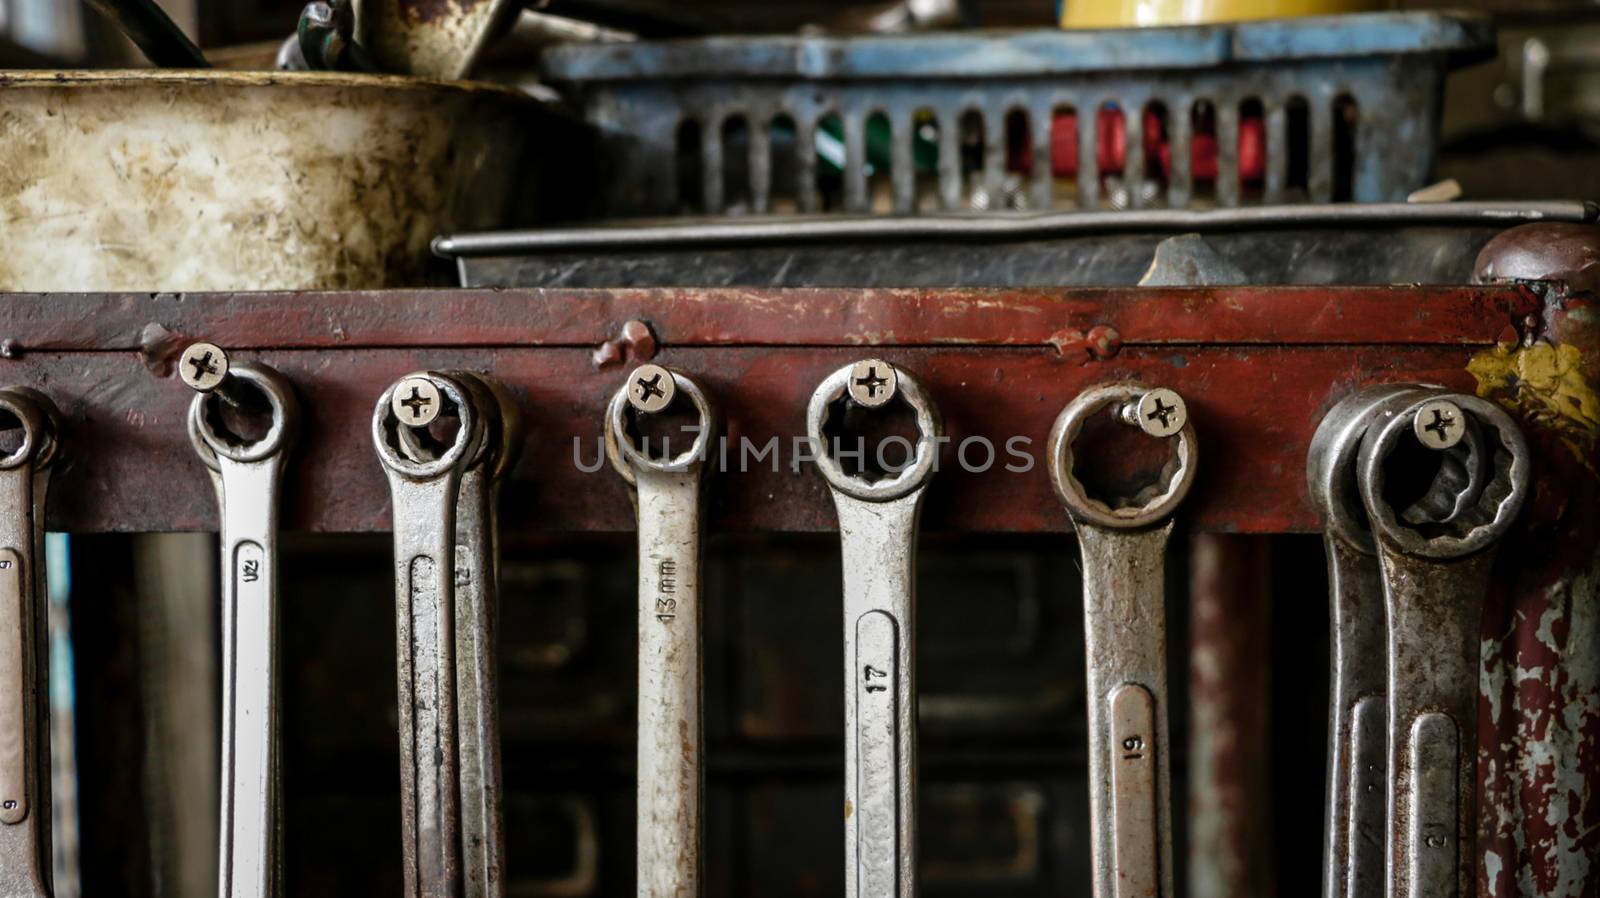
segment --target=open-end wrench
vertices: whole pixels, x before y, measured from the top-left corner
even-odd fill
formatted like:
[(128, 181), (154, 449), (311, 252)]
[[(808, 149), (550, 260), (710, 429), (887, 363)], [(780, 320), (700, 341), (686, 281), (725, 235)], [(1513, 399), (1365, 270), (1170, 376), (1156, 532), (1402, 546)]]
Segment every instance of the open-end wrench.
[[(1197, 469), (1197, 442), (1183, 399), (1172, 390), (1133, 383), (1111, 383), (1090, 388), (1068, 404), (1056, 421), (1048, 441), (1049, 472), (1057, 493), (1073, 518), (1082, 556), (1086, 638), (1094, 898), (1172, 898), (1174, 891), (1171, 826), (1169, 708), (1167, 693), (1164, 566), (1166, 546), (1174, 525), (1169, 518), (1187, 494)], [(1103, 501), (1090, 496), (1076, 475), (1073, 442), (1093, 415), (1108, 413), (1154, 437), (1172, 441), (1174, 450), (1157, 485), (1128, 500)]]
[[(607, 453), (616, 472), (632, 487), (638, 527), (638, 598), (637, 893), (641, 898), (694, 898), (702, 893), (703, 793), (702, 645), (700, 588), (701, 518), (706, 462), (716, 431), (715, 409), (697, 384), (683, 374), (652, 364), (636, 368), (608, 404), (605, 421)], [(665, 412), (686, 398), (698, 420), (683, 452), (673, 455), (669, 441), (661, 458), (641, 450), (630, 433), (630, 420)]]
[[(389, 479), (392, 503), (396, 590), (396, 622), (404, 880), (408, 898), (454, 898), (463, 894), (459, 762), (457, 738), (456, 578), (457, 512), (464, 472), (479, 456), (486, 434), (477, 392), (457, 378), (437, 372), (422, 372), (404, 377), (380, 396), (372, 419), (376, 451)], [(454, 422), (454, 433), (436, 433), (431, 424)]]
[[(515, 401), (500, 382), (471, 372), (457, 371), (450, 374), (471, 392), (486, 431), (476, 456), (462, 472), (457, 503), (455, 555), (456, 705), (458, 718), (463, 898), (496, 898), (504, 894), (504, 842), (497, 691), (498, 489), (516, 460), (521, 442), (521, 413)], [(424, 451), (409, 428), (399, 431), (414, 458)]]
[[(277, 539), (280, 487), (285, 460), (298, 428), (298, 409), (291, 385), (273, 369), (253, 362), (229, 366), (224, 352), (211, 344), (195, 343), (186, 350), (178, 368), (185, 383), (200, 391), (191, 402), (187, 422), (191, 442), (213, 481), (219, 508), (221, 563), (222, 722), (219, 845), (219, 898), (268, 898), (280, 891), (279, 833), (281, 824), (278, 746), (279, 708), (276, 691), (277, 597)], [(221, 418), (217, 391), (226, 382), (230, 392), (253, 392), (268, 424), (263, 435), (249, 438), (233, 433)]]
[[(1340, 401), (1324, 417), (1313, 438), (1307, 462), (1308, 489), (1325, 522), (1325, 547), (1329, 570), (1331, 641), (1327, 798), (1324, 840), (1324, 898), (1365, 898), (1381, 894), (1384, 890), (1387, 800), (1387, 632), (1382, 579), (1372, 534), (1359, 492), (1357, 461), (1363, 436), (1386, 404), (1407, 397), (1425, 398), (1445, 392), (1442, 388), (1402, 384), (1363, 388)], [(1482, 437), (1477, 427), (1468, 427), (1460, 444), (1439, 456), (1440, 466), (1431, 486), (1401, 517), (1420, 523), (1452, 521), (1467, 509), (1483, 488)]]
[[(844, 593), (846, 898), (909, 898), (916, 894), (916, 786), (915, 567), (917, 526), (926, 485), (936, 468), (942, 425), (936, 404), (912, 375), (882, 360), (867, 360), (835, 370), (818, 386), (807, 408), (807, 426), (817, 465), (829, 486), (839, 518)], [(913, 412), (919, 434), (908, 466), (875, 480), (845, 472), (825, 442), (824, 428), (833, 413), (849, 404), (864, 410), (880, 409), (897, 399)]]
[(0, 734), (0, 854), (0, 894), (32, 898), (51, 894), (47, 683), (47, 640), (40, 599), (44, 592), (42, 490), (49, 458), (55, 453), (58, 438), (53, 406), (25, 388), (0, 389), (0, 414), (22, 433), (17, 448), (0, 459)]
[[(1357, 460), (1359, 489), (1376, 541), (1388, 622), (1387, 728), (1388, 732), (1387, 895), (1391, 898), (1466, 898), (1476, 889), (1476, 743), (1481, 615), (1495, 545), (1514, 520), (1528, 492), (1531, 459), (1521, 432), (1507, 414), (1487, 401), (1465, 394), (1435, 394), (1426, 396), (1400, 395), (1378, 406), (1362, 442)], [(1481, 482), (1469, 489), (1470, 504), (1447, 521), (1418, 523), (1394, 507), (1407, 473), (1399, 469), (1404, 457), (1453, 451), (1475, 426), (1481, 431)]]

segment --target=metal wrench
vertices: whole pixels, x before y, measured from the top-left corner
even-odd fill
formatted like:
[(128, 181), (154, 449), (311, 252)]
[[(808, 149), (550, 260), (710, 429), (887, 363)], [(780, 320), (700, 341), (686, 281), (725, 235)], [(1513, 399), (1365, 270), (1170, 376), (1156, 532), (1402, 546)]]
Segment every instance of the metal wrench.
[[(469, 390), (483, 417), (485, 433), (477, 455), (462, 472), (456, 508), (455, 578), (456, 704), (458, 719), (463, 892), (465, 898), (497, 898), (504, 893), (504, 836), (497, 692), (498, 490), (516, 460), (521, 440), (521, 411), (503, 384), (471, 372), (457, 371), (450, 374)], [(422, 453), (410, 429), (399, 431), (414, 458)]]
[[(219, 845), (219, 897), (224, 898), (269, 898), (281, 890), (279, 843), (279, 705), (276, 692), (277, 596), (277, 537), (280, 488), (285, 460), (298, 428), (298, 408), (290, 383), (266, 365), (250, 363), (229, 366), (221, 350), (209, 344), (192, 344), (178, 366), (184, 381), (201, 392), (193, 398), (187, 418), (189, 436), (213, 483), (219, 508), (221, 565), (222, 721)], [(231, 391), (253, 390), (263, 402), (271, 423), (260, 438), (244, 438), (230, 431), (219, 415), (217, 390), (225, 380)], [(223, 372), (219, 375), (205, 367), (214, 363)]]
[[(1381, 894), (1384, 888), (1387, 763), (1386, 728), (1387, 632), (1381, 573), (1357, 478), (1357, 459), (1363, 437), (1386, 403), (1445, 394), (1444, 388), (1407, 384), (1367, 387), (1339, 401), (1322, 420), (1313, 438), (1306, 468), (1310, 493), (1325, 522), (1325, 546), (1329, 569), (1331, 633), (1330, 696), (1326, 821), (1324, 836), (1324, 898), (1362, 898)], [(1441, 465), (1432, 485), (1401, 517), (1418, 523), (1454, 521), (1483, 490), (1482, 437), (1478, 427), (1469, 427), (1458, 447), (1440, 456)]]
[[(396, 621), (404, 879), (408, 897), (454, 898), (463, 894), (461, 802), (457, 737), (457, 684), (456, 599), (457, 511), (464, 473), (478, 461), (486, 435), (477, 391), (456, 377), (436, 372), (422, 372), (404, 377), (380, 396), (373, 417), (373, 441), (389, 480), (392, 502), (396, 589)], [(436, 440), (426, 428), (441, 418), (455, 421), (454, 433)]]
[[(1132, 383), (1113, 383), (1090, 388), (1067, 405), (1054, 424), (1047, 447), (1052, 483), (1075, 523), (1083, 563), (1086, 634), (1093, 868), (1095, 898), (1171, 898), (1174, 894), (1171, 824), (1170, 757), (1164, 611), (1164, 555), (1173, 526), (1170, 516), (1187, 494), (1197, 469), (1197, 441), (1182, 398), (1171, 390)], [(1091, 497), (1074, 472), (1073, 443), (1091, 416), (1107, 412), (1153, 436), (1173, 441), (1174, 452), (1157, 487), (1129, 500), (1110, 503)]]
[[(716, 430), (715, 409), (699, 386), (685, 375), (656, 365), (644, 365), (634, 370), (609, 403), (605, 418), (607, 452), (613, 467), (633, 490), (638, 527), (638, 614), (637, 893), (642, 898), (672, 898), (702, 894), (703, 792), (702, 642), (700, 588), (701, 521), (706, 461)], [(630, 419), (667, 411), (678, 397), (686, 397), (699, 418), (692, 443), (684, 452), (658, 459), (641, 450), (629, 433)]]
[[(942, 427), (937, 407), (914, 376), (882, 360), (868, 360), (833, 371), (817, 388), (808, 406), (807, 424), (816, 464), (830, 487), (839, 520), (844, 577), (846, 898), (911, 898), (916, 892), (916, 795), (915, 558), (917, 526), (925, 488), (935, 470)], [(824, 443), (824, 425), (841, 403), (869, 410), (883, 407), (898, 397), (913, 413), (919, 433), (909, 465), (876, 481), (846, 473)]]
[(0, 390), (0, 413), (15, 422), (22, 435), (20, 446), (0, 460), (0, 731), (6, 735), (0, 739), (0, 894), (11, 896), (47, 896), (51, 894), (48, 728), (48, 647), (41, 598), (45, 592), (43, 561), (43, 484), (48, 477), (47, 464), (56, 451), (57, 431), (53, 405), (25, 387)]
[[(1397, 396), (1377, 409), (1356, 458), (1360, 492), (1376, 541), (1388, 621), (1387, 729), (1388, 733), (1387, 894), (1392, 898), (1471, 896), (1476, 890), (1476, 740), (1481, 615), (1495, 544), (1510, 526), (1528, 493), (1531, 457), (1519, 428), (1499, 407), (1472, 395)], [(1395, 510), (1390, 488), (1402, 473), (1390, 469), (1410, 440), (1439, 453), (1455, 446), (1474, 425), (1482, 431), (1484, 481), (1467, 508), (1448, 522), (1417, 524)]]

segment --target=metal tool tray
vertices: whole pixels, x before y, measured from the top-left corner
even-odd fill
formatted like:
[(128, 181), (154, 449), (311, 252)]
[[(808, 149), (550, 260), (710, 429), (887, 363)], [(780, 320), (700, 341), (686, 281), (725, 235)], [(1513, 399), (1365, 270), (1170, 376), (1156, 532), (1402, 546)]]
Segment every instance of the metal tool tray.
[[(1452, 61), (1491, 52), (1493, 31), (1484, 17), (1464, 13), (1403, 12), (1189, 27), (1074, 31), (1051, 30), (852, 38), (792, 36), (558, 46), (544, 54), (543, 77), (566, 94), (601, 133), (610, 169), (598, 214), (606, 216), (777, 210), (785, 194), (802, 213), (827, 210), (815, 151), (820, 128), (836, 146), (842, 177), (839, 212), (864, 213), (872, 209), (868, 167), (869, 120), (881, 114), (890, 136), (890, 208), (901, 213), (919, 209), (919, 191), (945, 211), (979, 205), (963, 182), (963, 140), (987, 208), (1102, 208), (1116, 191), (1097, 161), (1097, 128), (1104, 108), (1120, 119), (1126, 150), (1118, 173), (1128, 204), (1172, 207), (1347, 199), (1364, 202), (1397, 201), (1425, 183), (1436, 153), (1442, 79)], [(1259, 184), (1241, 183), (1240, 116), (1260, 118), (1266, 160)], [(1076, 189), (1057, 190), (1050, 163), (1058, 118), (1076, 133)], [(1166, 178), (1145, 163), (1158, 147), (1143, 131), (1147, 111), (1164, 124), (1171, 157)], [(1197, 134), (1215, 139), (1216, 176), (1209, 184), (1190, 169)], [(935, 162), (916, 163), (912, 133), (937, 148)], [(1006, 181), (1021, 176), (1008, 201)]]

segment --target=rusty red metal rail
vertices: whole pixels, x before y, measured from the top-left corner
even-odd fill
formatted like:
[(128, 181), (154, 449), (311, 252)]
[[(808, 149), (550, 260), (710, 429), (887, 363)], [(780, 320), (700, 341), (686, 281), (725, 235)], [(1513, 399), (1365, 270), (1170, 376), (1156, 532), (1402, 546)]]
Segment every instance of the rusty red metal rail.
[[(952, 440), (930, 497), (927, 527), (986, 531), (1066, 530), (1070, 526), (1038, 464), (1051, 420), (1076, 393), (1097, 382), (1128, 378), (1169, 385), (1187, 396), (1200, 432), (1204, 467), (1186, 515), (1199, 528), (1247, 532), (1305, 531), (1318, 525), (1304, 492), (1303, 455), (1321, 411), (1357, 383), (1398, 380), (1436, 382), (1471, 390), (1467, 359), (1539, 321), (1540, 295), (1526, 287), (1400, 288), (1396, 287), (1094, 290), (479, 290), (203, 295), (12, 295), (0, 300), (0, 380), (44, 387), (66, 412), (69, 456), (52, 492), (51, 526), (75, 532), (212, 528), (210, 490), (187, 443), (182, 420), (190, 395), (171, 375), (171, 362), (190, 339), (203, 338), (274, 365), (296, 384), (306, 413), (305, 436), (293, 464), (285, 520), (292, 529), (375, 531), (388, 526), (387, 493), (369, 440), (371, 406), (387, 384), (411, 369), (460, 366), (494, 373), (520, 396), (532, 430), (505, 502), (506, 527), (580, 531), (630, 529), (632, 513), (619, 481), (607, 471), (584, 473), (575, 460), (594, 461), (603, 406), (630, 362), (650, 357), (695, 375), (725, 410), (730, 471), (717, 477), (713, 509), (717, 527), (768, 530), (831, 529), (833, 512), (810, 464), (794, 465), (806, 399), (827, 371), (864, 354), (884, 355), (918, 373), (941, 405)], [(985, 472), (960, 471), (962, 442), (980, 436), (996, 448), (995, 464)], [(757, 452), (776, 440), (781, 458), (737, 471), (744, 440)], [(964, 457), (977, 467), (988, 457), (982, 443), (972, 443)]]

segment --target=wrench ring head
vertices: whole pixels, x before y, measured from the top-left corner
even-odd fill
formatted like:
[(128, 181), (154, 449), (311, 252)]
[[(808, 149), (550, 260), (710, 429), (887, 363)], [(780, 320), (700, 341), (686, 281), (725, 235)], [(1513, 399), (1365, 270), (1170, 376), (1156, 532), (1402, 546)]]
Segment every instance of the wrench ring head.
[(23, 385), (14, 385), (4, 389), (9, 393), (31, 403), (39, 415), (43, 426), (40, 436), (40, 447), (34, 462), (36, 467), (47, 467), (56, 459), (60, 445), (61, 416), (58, 408), (46, 394), (32, 387)]
[[(378, 398), (373, 417), (373, 439), (380, 461), (392, 471), (407, 478), (419, 480), (433, 478), (449, 470), (463, 468), (476, 454), (483, 437), (481, 420), (473, 403), (470, 389), (446, 374), (429, 371), (407, 375), (392, 385)], [(391, 420), (395, 428), (407, 427), (393, 412), (393, 400), (396, 389), (414, 378), (426, 378), (444, 399), (456, 405), (459, 424), (453, 441), (437, 458), (426, 461), (416, 461), (398, 450), (399, 437), (391, 444), (388, 431)]]
[(207, 414), (207, 403), (217, 400), (214, 393), (199, 393), (192, 399), (187, 420), (191, 441), (202, 460), (209, 467), (216, 469), (219, 455), (236, 462), (245, 463), (260, 461), (280, 452), (290, 439), (296, 424), (297, 406), (292, 387), (284, 377), (273, 369), (257, 363), (246, 362), (230, 365), (230, 376), (253, 387), (268, 399), (271, 421), (266, 434), (258, 440), (241, 444), (225, 438), (216, 431)]
[[(613, 396), (606, 411), (605, 443), (607, 456), (614, 470), (632, 487), (636, 482), (635, 469), (643, 469), (660, 473), (684, 473), (700, 465), (709, 457), (711, 441), (717, 429), (716, 409), (704, 391), (690, 378), (674, 370), (654, 365), (647, 365), (635, 370)], [(651, 459), (638, 449), (627, 435), (628, 415), (631, 408), (636, 414), (654, 413), (641, 411), (633, 393), (639, 372), (646, 369), (663, 372), (671, 377), (671, 385), (664, 389), (669, 397), (683, 396), (688, 398), (696, 410), (699, 420), (699, 428), (689, 449), (670, 459), (663, 460)], [(671, 404), (671, 399), (666, 404), (653, 404), (653, 412), (665, 411)]]
[(942, 433), (942, 419), (937, 407), (918, 379), (908, 372), (886, 362), (876, 361), (892, 372), (896, 393), (913, 412), (919, 435), (913, 449), (913, 462), (892, 476), (873, 481), (847, 474), (826, 450), (826, 442), (822, 430), (832, 405), (849, 395), (857, 363), (841, 367), (826, 377), (814, 392), (807, 409), (807, 435), (812, 445), (814, 462), (831, 487), (846, 495), (865, 501), (884, 502), (901, 498), (924, 486), (937, 465), (938, 441)]
[(1365, 554), (1374, 554), (1375, 547), (1366, 512), (1362, 504), (1357, 475), (1357, 461), (1362, 441), (1378, 408), (1397, 397), (1409, 395), (1425, 395), (1443, 388), (1409, 384), (1389, 384), (1362, 388), (1339, 401), (1324, 416), (1313, 436), (1307, 458), (1307, 478), (1310, 497), (1324, 520), (1325, 525), (1337, 538)]
[(1400, 521), (1383, 494), (1386, 481), (1385, 463), (1403, 439), (1415, 439), (1413, 423), (1418, 411), (1441, 397), (1420, 397), (1381, 423), (1375, 422), (1362, 441), (1357, 462), (1360, 493), (1376, 538), (1406, 555), (1445, 560), (1469, 555), (1488, 547), (1507, 531), (1521, 509), (1528, 492), (1531, 464), (1528, 447), (1519, 427), (1501, 408), (1485, 400), (1464, 394), (1445, 394), (1449, 401), (1474, 418), (1486, 434), (1486, 444), (1498, 441), (1500, 452), (1486, 445), (1481, 464), (1494, 464), (1491, 480), (1483, 489), (1476, 506), (1478, 513), (1465, 523), (1468, 529), (1460, 535), (1444, 534), (1430, 536)]
[(16, 449), (0, 458), (0, 470), (11, 470), (37, 461), (47, 426), (42, 412), (28, 396), (9, 389), (0, 391), (0, 411), (8, 413), (16, 419), (22, 434), (22, 441)]
[(1072, 445), (1090, 417), (1107, 409), (1113, 410), (1138, 401), (1153, 388), (1134, 382), (1118, 382), (1093, 387), (1080, 394), (1063, 409), (1052, 428), (1047, 445), (1050, 478), (1059, 497), (1074, 520), (1112, 529), (1133, 529), (1155, 524), (1170, 515), (1184, 499), (1193, 483), (1197, 464), (1197, 440), (1192, 421), (1188, 420), (1169, 440), (1175, 440), (1175, 457), (1168, 462), (1167, 484), (1162, 493), (1141, 506), (1116, 508), (1091, 497), (1073, 472), (1074, 460)]

